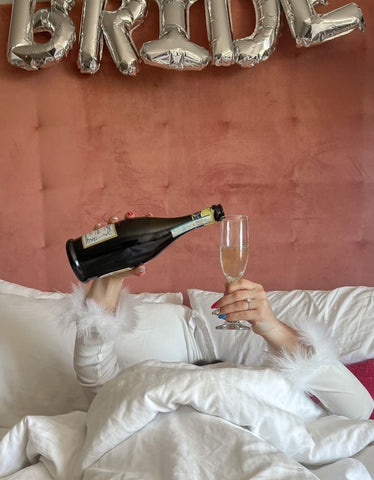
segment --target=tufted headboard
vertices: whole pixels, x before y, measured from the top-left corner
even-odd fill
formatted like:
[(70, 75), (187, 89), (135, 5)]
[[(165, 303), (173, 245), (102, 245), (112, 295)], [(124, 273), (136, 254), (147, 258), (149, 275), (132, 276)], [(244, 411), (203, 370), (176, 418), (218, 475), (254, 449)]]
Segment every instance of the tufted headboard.
[[(356, 32), (312, 48), (297, 49), (285, 21), (277, 49), (269, 60), (249, 69), (210, 66), (199, 72), (176, 72), (143, 65), (137, 77), (125, 77), (116, 69), (105, 47), (100, 71), (94, 75), (81, 75), (76, 66), (78, 41), (67, 58), (52, 68), (36, 72), (26, 72), (7, 63), (6, 48), (11, 12), (11, 5), (0, 5), (0, 101), (1, 107), (0, 150), (1, 172), (0, 277), (9, 281), (40, 289), (68, 291), (75, 280), (65, 255), (65, 240), (87, 232), (97, 221), (132, 210), (141, 215), (149, 211), (158, 216), (181, 216), (220, 201), (227, 212), (249, 214), (251, 227), (251, 255), (247, 276), (271, 289), (326, 289), (344, 285), (374, 285), (374, 33), (374, 3), (370, 0), (359, 0), (367, 25), (367, 33)], [(180, 239), (163, 254), (148, 265), (146, 278), (130, 280), (131, 291), (168, 291), (192, 288), (220, 290), (224, 281), (218, 259), (218, 230), (216, 226), (198, 230)], [(254, 28), (253, 8), (244, 0), (232, 6), (235, 37), (247, 36)], [(158, 37), (158, 13), (156, 3), (150, 1), (148, 19), (133, 34), (139, 49), (143, 42)], [(203, 2), (199, 2), (191, 8), (191, 39), (207, 47)], [(78, 1), (71, 14), (78, 34), (82, 4)], [(331, 0), (329, 10), (348, 2)]]

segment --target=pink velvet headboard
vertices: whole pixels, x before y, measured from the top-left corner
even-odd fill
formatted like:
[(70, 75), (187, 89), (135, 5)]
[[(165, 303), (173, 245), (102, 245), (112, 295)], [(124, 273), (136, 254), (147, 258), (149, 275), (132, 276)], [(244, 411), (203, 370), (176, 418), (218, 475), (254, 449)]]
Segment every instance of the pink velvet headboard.
[[(180, 216), (220, 201), (228, 213), (249, 214), (251, 227), (251, 255), (247, 276), (270, 289), (327, 289), (343, 285), (374, 285), (374, 5), (373, 0), (359, 0), (367, 25), (366, 33), (355, 32), (317, 47), (298, 49), (285, 21), (277, 49), (270, 59), (252, 69), (208, 67), (200, 72), (174, 72), (143, 65), (135, 78), (121, 76), (105, 48), (101, 69), (96, 75), (82, 75), (76, 66), (78, 41), (67, 59), (52, 68), (37, 72), (27, 72), (7, 64), (6, 48), (11, 12), (11, 5), (0, 7), (1, 186), (0, 275), (3, 279), (39, 289), (68, 291), (75, 280), (65, 255), (65, 241), (89, 230), (97, 222), (113, 214), (121, 216), (130, 209), (141, 215), (149, 211), (158, 216)], [(198, 230), (180, 239), (163, 254), (149, 264), (145, 278), (130, 280), (131, 291), (166, 291), (196, 288), (220, 290), (224, 281), (218, 258), (218, 230), (216, 226)], [(232, 5), (235, 37), (242, 37), (251, 33), (254, 24), (252, 3), (244, 0)], [(155, 2), (150, 1), (148, 18), (133, 36), (137, 46), (158, 36), (158, 10)], [(202, 0), (191, 8), (191, 38), (199, 44), (208, 46)], [(71, 14), (78, 33), (82, 3), (78, 1)], [(331, 0), (330, 5), (319, 9), (334, 9), (349, 1)]]

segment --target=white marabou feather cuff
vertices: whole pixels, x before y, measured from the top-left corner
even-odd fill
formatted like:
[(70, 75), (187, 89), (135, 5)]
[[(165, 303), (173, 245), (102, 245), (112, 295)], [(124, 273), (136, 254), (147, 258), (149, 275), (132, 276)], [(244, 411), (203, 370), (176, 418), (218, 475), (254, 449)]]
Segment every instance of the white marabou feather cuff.
[(104, 340), (114, 340), (120, 334), (130, 332), (134, 330), (137, 322), (136, 317), (137, 315), (135, 310), (134, 303), (127, 289), (122, 290), (119, 303), (115, 313), (109, 311), (95, 302), (93, 299), (86, 299), (86, 290), (82, 284), (73, 286), (72, 294), (68, 294), (56, 311), (57, 320), (59, 327), (65, 330), (75, 328), (78, 335), (86, 336), (90, 334), (91, 329), (95, 329), (97, 333), (101, 335)]
[(270, 348), (266, 349), (264, 361), (266, 366), (269, 366), (281, 372), (297, 386), (307, 392), (309, 383), (319, 367), (330, 365), (336, 365), (340, 363), (334, 340), (330, 337), (322, 326), (301, 320), (293, 320), (286, 323), (298, 333), (300, 340), (300, 347), (291, 353), (283, 349), (275, 351)]

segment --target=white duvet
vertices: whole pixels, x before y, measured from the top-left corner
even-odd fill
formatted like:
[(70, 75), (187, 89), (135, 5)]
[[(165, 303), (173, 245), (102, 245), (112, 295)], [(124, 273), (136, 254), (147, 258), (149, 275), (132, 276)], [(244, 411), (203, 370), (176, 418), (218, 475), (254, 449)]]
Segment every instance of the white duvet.
[(373, 465), (374, 421), (354, 420), (327, 414), (308, 397), (296, 389), (278, 372), (265, 368), (240, 367), (224, 364), (204, 368), (186, 364), (148, 361), (123, 370), (119, 376), (104, 386), (96, 396), (87, 413), (77, 412), (52, 417), (40, 416), (28, 416), (10, 430), (0, 442), (0, 478), (15, 480), (136, 480), (264, 479), (289, 480), (315, 479), (334, 480), (368, 480), (372, 478), (363, 464)]

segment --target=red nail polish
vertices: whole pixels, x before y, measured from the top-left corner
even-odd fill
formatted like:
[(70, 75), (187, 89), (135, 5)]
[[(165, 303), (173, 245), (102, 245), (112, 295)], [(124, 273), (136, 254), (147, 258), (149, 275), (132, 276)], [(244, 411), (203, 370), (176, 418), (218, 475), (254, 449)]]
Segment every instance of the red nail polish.
[(218, 301), (214, 303), (211, 307), (213, 309), (218, 307)]
[(130, 211), (126, 214), (129, 216), (134, 216), (134, 212)]

